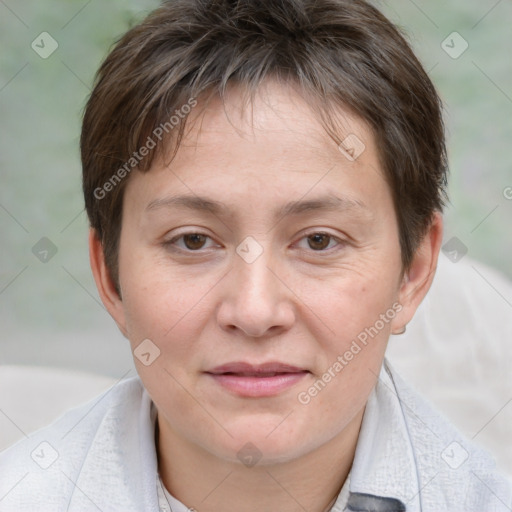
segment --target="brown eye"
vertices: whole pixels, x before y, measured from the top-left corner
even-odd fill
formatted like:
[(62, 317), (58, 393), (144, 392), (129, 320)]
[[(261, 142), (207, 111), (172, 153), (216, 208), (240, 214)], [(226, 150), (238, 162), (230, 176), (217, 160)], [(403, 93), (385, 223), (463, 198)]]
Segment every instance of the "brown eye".
[(308, 236), (308, 244), (311, 249), (316, 250), (322, 250), (328, 247), (330, 241), (332, 237), (325, 233), (316, 233)]
[(201, 249), (205, 243), (205, 242), (208, 237), (204, 235), (196, 233), (191, 234), (187, 234), (182, 236), (184, 244), (188, 249), (193, 250)]

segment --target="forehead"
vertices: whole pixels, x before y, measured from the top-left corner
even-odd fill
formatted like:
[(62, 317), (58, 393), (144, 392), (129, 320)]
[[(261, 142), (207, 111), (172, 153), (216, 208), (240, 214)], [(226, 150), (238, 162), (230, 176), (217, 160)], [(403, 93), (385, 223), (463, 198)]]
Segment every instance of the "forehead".
[[(137, 188), (137, 199), (145, 211), (155, 210), (163, 206), (194, 206), (205, 211), (234, 213), (230, 203), (245, 203), (246, 208), (252, 207), (247, 201), (259, 196), (260, 208), (279, 203), (281, 208), (271, 208), (275, 217), (285, 212), (311, 209), (308, 205), (298, 204), (302, 198), (313, 204), (319, 197), (346, 210), (348, 206), (362, 206), (389, 192), (379, 165), (373, 134), (364, 121), (341, 108), (336, 113), (339, 137), (344, 143), (339, 147), (328, 134), (314, 109), (292, 86), (267, 81), (250, 102), (242, 90), (232, 86), (224, 98), (214, 97), (205, 105), (200, 101), (189, 117), (186, 131), (175, 156), (170, 162), (163, 158), (158, 158), (146, 174), (136, 172), (129, 181), (127, 191)], [(340, 194), (344, 196), (342, 201), (335, 200)], [(182, 198), (176, 201), (177, 191)]]
[[(330, 159), (334, 148), (336, 157), (339, 157), (337, 145), (330, 137), (321, 121), (320, 109), (316, 107), (312, 98), (305, 97), (293, 81), (284, 83), (267, 78), (250, 97), (246, 87), (230, 85), (224, 97), (214, 96), (205, 104), (199, 103), (198, 107), (192, 111), (187, 122), (189, 127), (184, 145), (197, 145), (213, 143), (220, 149), (231, 151), (236, 148), (228, 148), (223, 144), (225, 136), (236, 132), (240, 138), (236, 147), (250, 146), (251, 144), (266, 145), (274, 149), (273, 153), (280, 148), (283, 156), (287, 156), (285, 152), (288, 147), (293, 148), (298, 157), (302, 150), (315, 153), (318, 158)], [(373, 145), (373, 133), (365, 121), (341, 106), (329, 112), (340, 140), (349, 140), (352, 146), (356, 140)]]

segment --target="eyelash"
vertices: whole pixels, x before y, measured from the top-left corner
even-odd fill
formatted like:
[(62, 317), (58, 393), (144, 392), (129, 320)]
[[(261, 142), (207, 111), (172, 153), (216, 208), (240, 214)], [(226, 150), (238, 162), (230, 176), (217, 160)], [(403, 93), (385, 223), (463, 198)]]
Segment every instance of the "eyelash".
[[(188, 235), (198, 235), (206, 237), (211, 240), (210, 236), (200, 232), (192, 231), (183, 233), (175, 237), (168, 241), (164, 242), (164, 246), (172, 251), (192, 254), (196, 252), (200, 254), (203, 249), (194, 250), (178, 248), (175, 243), (177, 241)], [(334, 251), (339, 250), (347, 245), (347, 241), (341, 239), (327, 232), (319, 231), (313, 231), (303, 235), (299, 241), (314, 235), (323, 235), (337, 242), (338, 250), (335, 246)], [(322, 253), (330, 253), (334, 248), (319, 250), (310, 249), (311, 252), (319, 254)]]

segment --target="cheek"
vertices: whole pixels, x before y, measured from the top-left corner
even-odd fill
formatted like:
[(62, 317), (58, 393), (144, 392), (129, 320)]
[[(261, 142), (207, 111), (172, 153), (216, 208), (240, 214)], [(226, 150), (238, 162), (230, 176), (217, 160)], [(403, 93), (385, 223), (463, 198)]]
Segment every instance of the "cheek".
[(310, 380), (309, 387), (316, 380), (316, 389), (304, 388), (300, 391), (305, 391), (326, 413), (350, 409), (355, 413), (362, 406), (376, 379), (382, 362), (393, 319), (401, 307), (396, 301), (397, 292), (393, 273), (383, 274), (369, 269), (364, 273), (352, 273), (347, 278), (323, 287), (323, 293), (318, 293), (319, 286), (313, 286), (309, 293), (310, 301), (308, 305), (315, 315), (308, 314), (311, 321), (310, 330), (317, 329), (314, 335), (318, 344), (322, 345), (322, 356), (318, 361), (317, 374)]
[(385, 351), (390, 329), (390, 323), (395, 314), (389, 293), (382, 286), (379, 291), (367, 289), (363, 286), (346, 293), (339, 290), (330, 297), (325, 297), (324, 307), (322, 317), (336, 333), (317, 338), (317, 342), (322, 345), (323, 357), (319, 358), (317, 371), (304, 386), (299, 389), (296, 398), (297, 408), (310, 418), (316, 429), (323, 432), (326, 437), (330, 437), (342, 430), (363, 407), (378, 377)]
[(201, 330), (211, 315), (209, 308), (208, 293), (218, 280), (204, 275), (196, 279), (185, 277), (183, 273), (155, 260), (147, 261), (141, 254), (139, 258), (135, 255), (124, 260), (123, 303), (129, 339), (133, 349), (147, 337), (156, 344), (161, 352), (160, 363), (165, 362), (168, 367), (179, 367), (178, 372), (185, 367), (184, 362), (191, 357), (195, 341), (199, 339)]
[(334, 347), (342, 349), (346, 342), (356, 337), (362, 330), (375, 324), (379, 319), (381, 314), (385, 314), (395, 301), (398, 293), (394, 268), (386, 273), (370, 266), (366, 266), (358, 269), (343, 270), (344, 278), (333, 275), (322, 283), (314, 281), (302, 285), (302, 297), (308, 297), (305, 303), (311, 311), (308, 316), (318, 325), (323, 325), (324, 338), (331, 340)]

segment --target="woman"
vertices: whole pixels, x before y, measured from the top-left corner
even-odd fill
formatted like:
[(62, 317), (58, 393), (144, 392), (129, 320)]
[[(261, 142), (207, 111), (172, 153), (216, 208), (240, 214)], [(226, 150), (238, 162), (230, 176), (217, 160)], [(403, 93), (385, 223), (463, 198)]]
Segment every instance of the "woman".
[(446, 182), (446, 155), (440, 102), (432, 83), (400, 33), (380, 12), (363, 0), (285, 0), (279, 1), (180, 0), (167, 2), (122, 37), (100, 68), (84, 117), (81, 143), (85, 202), (91, 225), (89, 241), (92, 271), (103, 303), (131, 345), (139, 376), (119, 383), (96, 401), (74, 410), (0, 456), (4, 494), (0, 510), (85, 510), (310, 511), (502, 511), (512, 508), (512, 485), (494, 471), (492, 459), (467, 441), (405, 384), (384, 359), (389, 335), (403, 332), (432, 283), (442, 238), (442, 215)]

